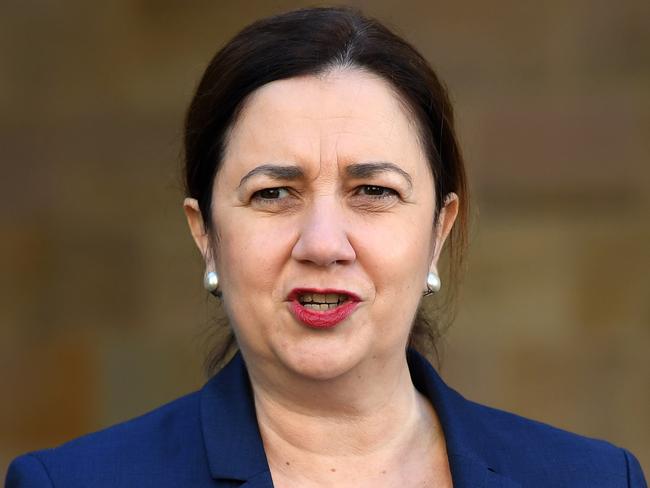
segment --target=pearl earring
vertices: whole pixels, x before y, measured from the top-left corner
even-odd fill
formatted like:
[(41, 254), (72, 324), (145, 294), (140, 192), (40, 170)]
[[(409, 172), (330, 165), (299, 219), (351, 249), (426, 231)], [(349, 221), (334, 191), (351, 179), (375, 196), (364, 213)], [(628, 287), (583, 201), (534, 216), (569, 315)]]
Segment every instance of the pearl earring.
[(204, 288), (209, 292), (215, 296), (218, 296), (218, 292), (217, 292), (219, 284), (219, 279), (217, 273), (213, 271), (205, 271), (203, 282)]
[(427, 288), (425, 295), (433, 294), (438, 292), (441, 288), (441, 281), (438, 275), (433, 272), (429, 272), (427, 276), (426, 284)]

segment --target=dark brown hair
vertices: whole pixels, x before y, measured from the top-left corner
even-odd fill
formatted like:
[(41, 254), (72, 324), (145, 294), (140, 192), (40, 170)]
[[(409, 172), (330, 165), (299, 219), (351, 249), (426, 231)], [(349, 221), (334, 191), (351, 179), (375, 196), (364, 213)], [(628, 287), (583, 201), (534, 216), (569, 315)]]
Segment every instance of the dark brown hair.
[[(435, 225), (447, 194), (454, 191), (459, 197), (459, 214), (446, 249), (449, 254), (447, 279), (452, 285), (446, 300), (439, 300), (435, 318), (429, 318), (420, 308), (412, 328), (410, 345), (433, 359), (437, 359), (437, 345), (441, 332), (441, 310), (449, 309), (458, 279), (467, 235), (468, 197), (464, 165), (454, 129), (453, 111), (445, 88), (424, 58), (407, 42), (376, 21), (351, 8), (313, 8), (297, 10), (260, 20), (243, 29), (214, 56), (205, 71), (188, 110), (185, 125), (185, 175), (186, 194), (198, 201), (206, 230), (214, 234), (211, 211), (213, 181), (223, 159), (228, 130), (232, 127), (248, 96), (258, 88), (272, 81), (304, 75), (319, 75), (338, 68), (356, 68), (378, 75), (387, 81), (418, 123), (420, 139), (432, 170), (436, 194)], [(214, 373), (234, 345), (233, 334), (222, 332), (206, 362), (208, 372)]]

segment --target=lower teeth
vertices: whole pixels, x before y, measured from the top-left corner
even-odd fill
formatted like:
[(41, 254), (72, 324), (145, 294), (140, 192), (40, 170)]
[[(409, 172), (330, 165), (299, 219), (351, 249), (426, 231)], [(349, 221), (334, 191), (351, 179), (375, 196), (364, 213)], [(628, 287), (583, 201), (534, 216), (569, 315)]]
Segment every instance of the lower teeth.
[(337, 307), (340, 304), (336, 303), (306, 303), (302, 305), (306, 308), (318, 311), (323, 311), (330, 310)]

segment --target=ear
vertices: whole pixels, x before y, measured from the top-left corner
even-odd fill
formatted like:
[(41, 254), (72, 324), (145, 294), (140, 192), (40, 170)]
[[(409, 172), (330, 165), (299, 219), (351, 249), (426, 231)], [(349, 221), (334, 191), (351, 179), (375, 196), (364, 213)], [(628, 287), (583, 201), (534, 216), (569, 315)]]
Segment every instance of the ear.
[(445, 198), (443, 207), (440, 212), (437, 223), (434, 229), (434, 247), (432, 259), (429, 271), (438, 274), (437, 266), (439, 258), (446, 240), (449, 235), (457, 216), (459, 207), (459, 201), (458, 196), (454, 193), (448, 193)]
[(183, 204), (183, 209), (186, 216), (190, 231), (196, 245), (207, 264), (210, 260), (209, 237), (206, 231), (197, 199), (191, 198), (185, 198)]

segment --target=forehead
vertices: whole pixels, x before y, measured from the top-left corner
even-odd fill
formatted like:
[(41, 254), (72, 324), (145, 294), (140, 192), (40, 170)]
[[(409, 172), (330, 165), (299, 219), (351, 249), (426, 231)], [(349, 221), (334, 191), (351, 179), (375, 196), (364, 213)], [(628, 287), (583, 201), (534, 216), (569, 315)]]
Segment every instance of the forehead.
[(230, 132), (222, 169), (229, 173), (246, 171), (264, 162), (289, 162), (303, 165), (330, 163), (344, 164), (366, 159), (373, 160), (392, 161), (414, 172), (428, 166), (419, 141), (415, 122), (388, 82), (379, 77), (360, 70), (336, 70), (322, 76), (304, 76), (275, 81), (261, 87), (248, 98), (241, 113)]

